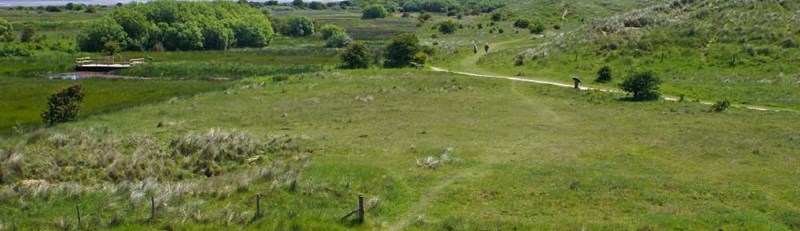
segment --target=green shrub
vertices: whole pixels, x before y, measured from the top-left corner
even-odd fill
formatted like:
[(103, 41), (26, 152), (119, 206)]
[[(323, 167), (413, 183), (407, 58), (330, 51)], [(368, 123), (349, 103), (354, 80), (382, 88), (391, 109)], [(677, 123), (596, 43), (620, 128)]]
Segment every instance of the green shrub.
[(384, 66), (391, 68), (404, 67), (410, 65), (414, 58), (420, 51), (419, 39), (416, 34), (410, 33), (399, 33), (393, 37), (391, 42), (384, 48), (384, 57), (385, 59)]
[[(255, 15), (244, 16), (231, 25), (234, 33), (235, 43), (236, 47), (254, 47), (258, 48), (268, 46), (272, 39), (274, 33), (271, 24), (267, 18), (260, 15)], [(313, 33), (313, 23), (312, 25), (311, 33)]]
[(453, 21), (451, 20), (450, 20), (443, 22), (439, 23), (438, 28), (439, 32), (443, 33), (444, 34), (451, 34), (455, 32), (458, 28), (457, 24)]
[(302, 37), (313, 35), (315, 31), (314, 25), (311, 19), (301, 16), (292, 16), (285, 20), (282, 33), (287, 36)]
[(634, 74), (623, 81), (620, 85), (621, 89), (632, 94), (632, 100), (639, 101), (659, 99), (660, 94), (658, 91), (661, 80), (651, 72), (649, 71)]
[(710, 107), (713, 112), (721, 112), (727, 110), (731, 105), (729, 101), (727, 100), (723, 100), (722, 101), (718, 101)]
[(492, 21), (496, 22), (504, 20), (504, 16), (503, 14), (499, 12), (494, 12), (496, 13), (492, 13), (490, 17)]
[(344, 32), (336, 32), (326, 40), (325, 45), (327, 47), (331, 47), (340, 48), (346, 46), (352, 42), (352, 40), (348, 34)]
[(525, 29), (530, 27), (531, 21), (527, 19), (516, 19), (514, 23), (513, 24), (514, 27)]
[(0, 57), (28, 57), (32, 55), (31, 51), (28, 47), (20, 45), (16, 45), (9, 43), (0, 46)]
[(423, 65), (427, 63), (428, 59), (428, 55), (423, 52), (418, 52), (417, 55), (416, 53), (412, 59), (412, 62)]
[(75, 120), (81, 107), (80, 105), (85, 95), (82, 85), (73, 85), (53, 94), (49, 98), (47, 111), (43, 112), (41, 116), (45, 124), (50, 125)]
[(535, 34), (542, 34), (545, 30), (545, 28), (543, 24), (538, 22), (531, 26), (530, 27), (530, 33)]
[(387, 17), (388, 13), (386, 9), (383, 5), (375, 4), (373, 4), (363, 9), (362, 14), (362, 19), (368, 19), (383, 18)]
[(342, 63), (341, 67), (344, 68), (350, 69), (367, 68), (369, 65), (369, 52), (366, 46), (362, 43), (358, 42), (355, 42), (348, 45), (342, 52), (340, 56)]
[(198, 50), (203, 48), (204, 37), (203, 36), (202, 31), (198, 25), (194, 23), (185, 23), (165, 24), (163, 23), (158, 25), (163, 31), (163, 38), (162, 42), (165, 48), (169, 50)]
[(327, 39), (334, 35), (336, 33), (342, 32), (343, 33), (345, 32), (344, 28), (341, 27), (333, 24), (326, 24), (321, 27), (319, 31), (322, 35), (322, 39)]
[(604, 83), (611, 82), (612, 80), (612, 73), (610, 67), (606, 66), (603, 66), (602, 68), (598, 70), (597, 75), (597, 77), (595, 81), (599, 83)]
[(15, 40), (14, 32), (14, 28), (13, 27), (9, 22), (2, 18), (0, 18), (0, 41), (9, 42)]

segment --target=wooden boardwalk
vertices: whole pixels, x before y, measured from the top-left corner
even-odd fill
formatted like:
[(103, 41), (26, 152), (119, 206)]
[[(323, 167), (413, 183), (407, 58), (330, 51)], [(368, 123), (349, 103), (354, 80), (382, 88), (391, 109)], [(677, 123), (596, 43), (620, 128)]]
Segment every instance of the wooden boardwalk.
[(116, 62), (112, 59), (105, 58), (99, 59), (94, 59), (90, 57), (83, 57), (81, 58), (76, 58), (76, 71), (106, 72), (119, 69), (124, 69), (129, 68), (136, 65), (145, 64), (145, 59), (143, 58), (131, 59), (120, 62)]

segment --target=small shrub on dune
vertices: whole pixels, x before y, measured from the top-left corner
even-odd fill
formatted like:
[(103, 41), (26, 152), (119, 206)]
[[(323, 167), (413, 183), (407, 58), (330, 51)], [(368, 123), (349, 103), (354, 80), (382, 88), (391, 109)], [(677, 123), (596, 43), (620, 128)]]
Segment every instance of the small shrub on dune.
[(362, 14), (362, 19), (370, 19), (383, 18), (387, 17), (388, 13), (386, 9), (383, 5), (375, 4), (373, 4), (363, 9)]
[(632, 94), (632, 100), (637, 101), (655, 100), (659, 98), (660, 94), (658, 91), (661, 80), (651, 72), (648, 71), (634, 74), (623, 81), (620, 86), (623, 90)]
[(340, 59), (342, 62), (341, 68), (352, 69), (366, 68), (369, 66), (370, 56), (368, 48), (364, 44), (359, 42), (355, 42), (350, 44), (344, 49), (340, 55)]
[(82, 102), (85, 95), (82, 85), (74, 85), (51, 95), (48, 101), (48, 110), (42, 113), (41, 117), (42, 117), (44, 123), (48, 125), (53, 125), (59, 123), (71, 121), (75, 120), (81, 107), (80, 104)]
[(610, 67), (606, 66), (603, 66), (597, 73), (597, 77), (595, 81), (599, 83), (606, 83), (612, 81), (612, 75)]
[(332, 36), (337, 33), (346, 33), (345, 29), (339, 26), (331, 24), (327, 24), (323, 26), (322, 26), (319, 31), (321, 33), (322, 39), (326, 40)]
[(449, 20), (438, 24), (438, 30), (443, 34), (453, 34), (458, 29), (458, 25), (453, 21), (451, 20)]
[(711, 111), (716, 112), (721, 112), (727, 110), (731, 105), (729, 101), (727, 100), (721, 100), (723, 101), (718, 101), (714, 104), (711, 107)]
[(332, 35), (326, 40), (325, 45), (326, 47), (339, 48), (344, 47), (353, 42), (349, 35), (346, 34), (346, 32), (337, 32)]

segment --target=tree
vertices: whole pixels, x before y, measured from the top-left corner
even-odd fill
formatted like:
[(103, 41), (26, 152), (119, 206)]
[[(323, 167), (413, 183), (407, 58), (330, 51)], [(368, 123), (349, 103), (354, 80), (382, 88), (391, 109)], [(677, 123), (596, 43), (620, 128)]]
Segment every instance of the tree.
[(637, 73), (629, 77), (622, 82), (620, 86), (623, 90), (632, 94), (632, 100), (639, 101), (659, 99), (657, 98), (661, 95), (658, 91), (661, 80), (651, 72), (648, 71), (646, 72)]
[(302, 37), (309, 36), (315, 33), (314, 26), (313, 22), (309, 18), (301, 16), (290, 16), (285, 22), (283, 29), (283, 34), (289, 36)]
[(340, 31), (342, 32), (336, 32), (326, 40), (326, 47), (331, 47), (340, 48), (346, 46), (352, 42), (352, 40), (349, 35), (348, 36), (346, 32)]
[(385, 18), (388, 14), (386, 8), (382, 5), (377, 4), (373, 4), (363, 9), (362, 14), (362, 19), (366, 19)]
[(350, 44), (344, 49), (340, 55), (340, 59), (342, 62), (342, 68), (352, 69), (367, 68), (369, 65), (369, 52), (367, 48), (363, 43), (359, 42), (355, 42)]
[(416, 55), (421, 52), (418, 38), (416, 34), (410, 33), (399, 33), (393, 37), (391, 42), (384, 48), (384, 57), (386, 60), (383, 65), (391, 68), (404, 67), (410, 65)]
[(85, 13), (96, 13), (98, 10), (98, 6), (92, 5), (90, 5), (86, 7)]
[(598, 70), (597, 75), (597, 77), (595, 81), (599, 83), (604, 83), (611, 82), (612, 80), (612, 75), (610, 67), (606, 66), (603, 66), (602, 68)]
[(111, 13), (110, 17), (121, 26), (125, 32), (128, 39), (127, 44), (128, 45), (127, 49), (134, 49), (143, 50), (144, 46), (145, 40), (149, 38), (154, 26), (147, 18), (143, 12), (127, 8), (120, 8)]
[(306, 7), (306, 3), (303, 2), (303, 0), (293, 0), (292, 5), (297, 8), (301, 8), (301, 9)]
[[(259, 47), (257, 48), (268, 46), (272, 39), (274, 33), (271, 24), (267, 18), (260, 15), (254, 15), (244, 18), (243, 18), (234, 24), (234, 29), (233, 29), (237, 47)], [(313, 32), (313, 23), (312, 25), (312, 34)]]
[(450, 20), (443, 22), (439, 23), (438, 28), (439, 32), (443, 33), (444, 34), (450, 34), (454, 33), (457, 29), (458, 28), (457, 24), (453, 21), (451, 20)]
[(326, 5), (321, 2), (317, 1), (313, 1), (309, 4), (309, 8), (313, 10), (322, 10), (326, 8)]
[(161, 24), (158, 26), (165, 25), (167, 26), (163, 28), (163, 43), (166, 49), (171, 50), (198, 50), (203, 48), (204, 36), (203, 38), (202, 30), (194, 23), (176, 23), (172, 24)]
[(322, 35), (323, 40), (324, 39), (328, 39), (329, 38), (336, 33), (342, 32), (343, 34), (345, 31), (343, 28), (333, 24), (325, 24), (327, 25), (323, 25), (319, 30)]
[(51, 95), (48, 101), (48, 109), (41, 114), (43, 122), (49, 126), (59, 123), (71, 121), (76, 119), (81, 107), (80, 103), (81, 103), (85, 95), (82, 85), (73, 85)]
[(120, 43), (122, 47), (126, 47), (125, 41), (127, 41), (127, 35), (122, 26), (107, 17), (106, 19), (95, 22), (84, 28), (77, 36), (78, 47), (83, 51), (88, 51), (92, 52), (101, 51), (104, 49), (104, 45), (109, 42), (115, 42)]
[(15, 40), (14, 32), (14, 28), (13, 27), (9, 22), (2, 18), (0, 18), (0, 41), (4, 41), (9, 42)]
[(236, 40), (234, 36), (234, 31), (218, 22), (210, 22), (205, 24), (202, 30), (204, 40), (203, 44), (205, 49), (222, 50), (228, 49), (229, 47), (233, 45)]

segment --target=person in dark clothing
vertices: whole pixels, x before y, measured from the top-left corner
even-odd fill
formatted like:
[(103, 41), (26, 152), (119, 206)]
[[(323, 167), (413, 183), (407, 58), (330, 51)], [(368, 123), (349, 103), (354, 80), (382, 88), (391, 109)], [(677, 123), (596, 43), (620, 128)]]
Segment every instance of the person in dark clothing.
[(487, 54), (488, 54), (489, 48), (489, 44), (487, 43), (489, 42), (485, 43), (484, 49)]

